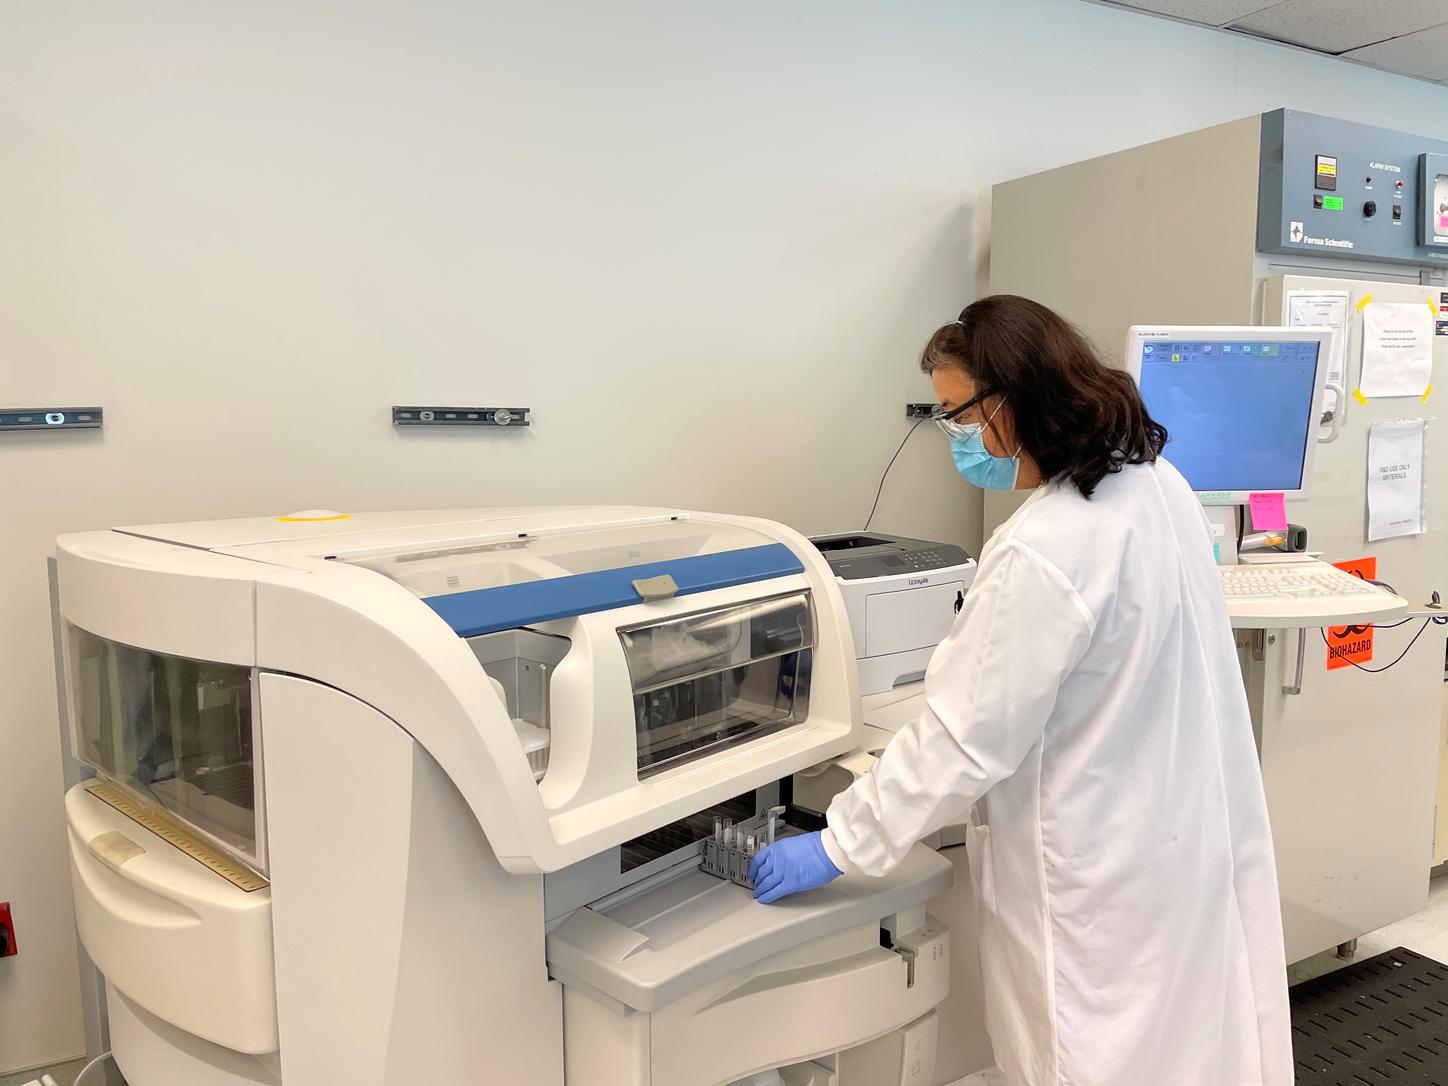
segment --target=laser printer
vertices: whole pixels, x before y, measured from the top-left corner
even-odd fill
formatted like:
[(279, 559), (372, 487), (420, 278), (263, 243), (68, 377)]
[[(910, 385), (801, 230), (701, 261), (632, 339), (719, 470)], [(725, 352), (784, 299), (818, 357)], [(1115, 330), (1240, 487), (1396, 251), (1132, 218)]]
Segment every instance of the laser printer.
[(922, 678), (934, 648), (949, 632), (978, 570), (976, 561), (960, 546), (877, 533), (848, 533), (813, 537), (811, 541), (824, 556), (841, 588), (852, 633), (862, 697), (879, 694)]

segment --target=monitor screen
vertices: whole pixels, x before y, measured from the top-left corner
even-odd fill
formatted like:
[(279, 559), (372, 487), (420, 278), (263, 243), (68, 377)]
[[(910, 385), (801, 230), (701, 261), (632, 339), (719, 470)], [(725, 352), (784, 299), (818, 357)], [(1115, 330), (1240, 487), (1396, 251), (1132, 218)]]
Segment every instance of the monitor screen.
[(1318, 342), (1297, 340), (1243, 339), (1186, 341), (1163, 339), (1142, 344), (1140, 389), (1149, 413), (1169, 431), (1165, 457), (1182, 473), (1194, 491), (1278, 492), (1302, 490), (1309, 440), (1314, 440), (1312, 410), (1316, 383)]

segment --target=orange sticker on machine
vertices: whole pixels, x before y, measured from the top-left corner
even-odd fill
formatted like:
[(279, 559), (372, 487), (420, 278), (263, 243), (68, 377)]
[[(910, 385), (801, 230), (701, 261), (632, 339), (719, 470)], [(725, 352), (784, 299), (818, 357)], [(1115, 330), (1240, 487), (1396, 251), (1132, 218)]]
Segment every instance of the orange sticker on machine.
[[(1348, 625), (1327, 629), (1327, 670), (1335, 670), (1371, 662), (1373, 658), (1374, 629), (1371, 624)], [(1364, 580), (1374, 580), (1376, 576), (1376, 557), (1369, 557), (1335, 564), (1338, 568)]]

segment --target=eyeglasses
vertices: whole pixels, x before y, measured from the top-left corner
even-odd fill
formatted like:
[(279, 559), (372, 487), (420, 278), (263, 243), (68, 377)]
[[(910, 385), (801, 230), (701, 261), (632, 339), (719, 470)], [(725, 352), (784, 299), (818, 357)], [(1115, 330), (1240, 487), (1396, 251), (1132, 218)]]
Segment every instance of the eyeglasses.
[(930, 417), (942, 431), (952, 438), (967, 438), (979, 428), (979, 424), (966, 424), (954, 421), (961, 415), (980, 403), (990, 395), (990, 391), (984, 391), (958, 407), (949, 411), (939, 408)]

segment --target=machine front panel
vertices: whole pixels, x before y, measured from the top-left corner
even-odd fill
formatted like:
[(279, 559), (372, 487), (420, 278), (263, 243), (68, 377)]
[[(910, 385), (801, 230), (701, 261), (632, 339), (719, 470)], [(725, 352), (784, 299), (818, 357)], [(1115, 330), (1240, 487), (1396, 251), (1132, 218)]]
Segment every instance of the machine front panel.
[(1258, 249), (1264, 252), (1308, 254), (1448, 266), (1448, 229), (1432, 230), (1441, 220), (1448, 223), (1448, 181), (1442, 181), (1443, 199), (1434, 199), (1441, 171), (1427, 168), (1429, 162), (1443, 162), (1448, 142), (1291, 110), (1280, 110), (1263, 116)]
[(69, 624), (68, 681), (77, 756), (133, 798), (138, 808), (213, 841), (254, 871), (265, 867), (258, 815), (258, 783), (254, 763), (253, 677), (251, 668), (160, 654), (103, 638)]

